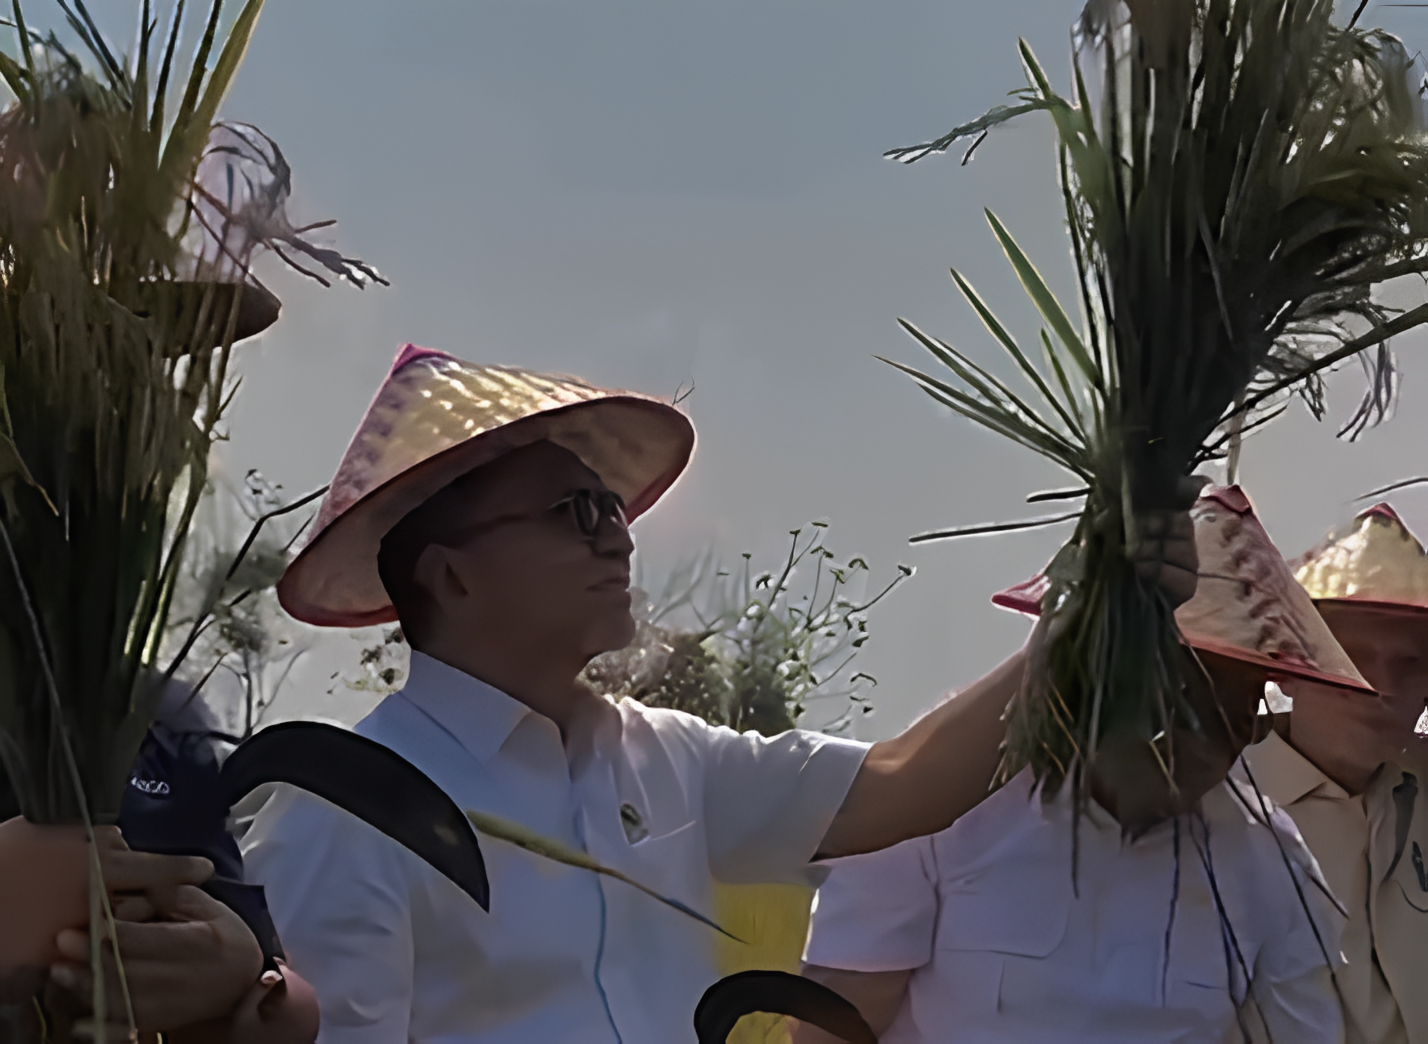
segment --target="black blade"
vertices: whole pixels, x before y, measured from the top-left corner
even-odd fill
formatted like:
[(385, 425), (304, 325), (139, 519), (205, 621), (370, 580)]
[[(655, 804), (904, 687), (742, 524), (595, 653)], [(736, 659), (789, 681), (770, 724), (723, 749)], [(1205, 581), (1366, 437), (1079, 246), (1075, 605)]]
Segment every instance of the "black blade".
[(489, 882), (476, 834), (460, 808), (424, 773), (390, 749), (342, 728), (313, 722), (288, 722), (267, 727), (240, 745), (224, 762), (221, 774), (226, 799), (230, 806), (259, 786), (268, 783), (289, 783), (328, 801), (379, 830), (429, 863), (489, 911)]
[(699, 1044), (727, 1044), (728, 1036), (743, 1015), (760, 1012), (790, 1016), (824, 1030), (851, 1044), (877, 1044), (877, 1037), (854, 1005), (828, 987), (804, 977), (779, 971), (754, 970), (735, 974), (719, 980), (705, 992), (695, 1012), (694, 1023)]

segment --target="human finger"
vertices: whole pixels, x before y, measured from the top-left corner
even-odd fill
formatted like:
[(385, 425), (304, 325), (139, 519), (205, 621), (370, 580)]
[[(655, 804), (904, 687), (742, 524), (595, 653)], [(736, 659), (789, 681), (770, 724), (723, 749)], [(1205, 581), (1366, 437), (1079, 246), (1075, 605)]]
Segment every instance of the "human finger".
[[(91, 1012), (94, 996), (94, 979), (89, 965), (64, 962), (50, 966), (51, 985), (67, 997), (77, 1012)], [(124, 1018), (127, 1010), (123, 1000), (124, 993), (112, 965), (105, 970), (105, 987), (109, 1001), (109, 1013), (111, 1018)], [(107, 1024), (111, 1039), (122, 1040), (131, 1039), (127, 1022), (111, 1023)]]
[(1177, 483), (1174, 506), (1188, 510), (1198, 499), (1205, 486), (1211, 483), (1210, 477), (1201, 475), (1189, 475), (1180, 477)]
[(87, 964), (90, 956), (90, 939), (88, 931), (83, 929), (65, 928), (56, 934), (56, 946), (61, 956), (68, 961)]
[(263, 955), (251, 932), (234, 916), (243, 935), (230, 934), (225, 926), (202, 922), (159, 922), (117, 925), (128, 984), (140, 1028), (166, 1029), (226, 1016), (256, 981), (260, 981)]
[(112, 903), (113, 915), (117, 921), (139, 922), (151, 920), (157, 915), (156, 907), (147, 894), (121, 894), (113, 898)]
[(115, 933), (121, 958), (127, 963), (154, 960), (177, 964), (202, 959), (215, 942), (213, 927), (201, 922), (157, 920), (139, 923), (120, 922), (115, 925)]
[(1194, 540), (1194, 521), (1188, 509), (1169, 512), (1165, 517), (1165, 534), (1167, 538), (1179, 540), (1183, 539)]
[[(213, 925), (200, 921), (150, 921), (138, 923), (118, 922), (114, 927), (121, 958), (128, 964), (139, 961), (158, 959), (178, 963), (203, 959), (212, 949), (218, 937)], [(56, 946), (64, 962), (87, 967), (90, 959), (90, 934), (87, 930), (69, 928), (57, 933)], [(112, 946), (106, 945), (103, 949), (106, 961), (112, 958)]]
[(87, 999), (92, 995), (92, 973), (89, 965), (65, 961), (51, 965), (50, 976), (56, 985), (78, 998)]
[(319, 1008), (315, 992), (309, 984), (279, 961), (283, 976), (270, 981), (266, 972), (263, 980), (243, 997), (228, 1020), (230, 1044), (311, 1044), (316, 1039), (320, 1023)]
[(228, 907), (199, 888), (191, 884), (181, 884), (174, 887), (153, 890), (149, 893), (158, 917), (178, 921), (217, 922), (232, 914)]
[(1159, 540), (1180, 539), (1193, 539), (1194, 523), (1189, 511), (1184, 509), (1160, 510), (1137, 513), (1134, 520), (1135, 533), (1138, 545), (1150, 545)]
[(109, 848), (100, 852), (104, 882), (110, 892), (142, 892), (157, 888), (201, 884), (214, 874), (213, 864), (206, 858), (137, 852), (128, 849)]
[(1187, 569), (1167, 562), (1162, 564), (1157, 580), (1157, 585), (1172, 608), (1177, 608), (1193, 598), (1198, 588), (1199, 577), (1196, 569)]
[(92, 828), (96, 847), (102, 855), (110, 851), (128, 851), (128, 846), (119, 828), (113, 825), (99, 825)]
[[(114, 1041), (137, 1042), (141, 1039), (138, 1032), (124, 1023), (110, 1022), (105, 1025), (107, 1039)], [(82, 1019), (75, 1022), (72, 1028), (73, 1036), (77, 1038), (97, 1039), (97, 1024), (91, 1019)]]
[(1136, 560), (1135, 567), (1138, 575), (1146, 582), (1155, 586), (1165, 598), (1172, 608), (1177, 608), (1193, 597), (1198, 587), (1198, 572), (1192, 560), (1188, 567), (1155, 556)]
[(1198, 573), (1199, 562), (1197, 545), (1192, 537), (1169, 537), (1162, 542), (1159, 557), (1165, 565), (1191, 573)]

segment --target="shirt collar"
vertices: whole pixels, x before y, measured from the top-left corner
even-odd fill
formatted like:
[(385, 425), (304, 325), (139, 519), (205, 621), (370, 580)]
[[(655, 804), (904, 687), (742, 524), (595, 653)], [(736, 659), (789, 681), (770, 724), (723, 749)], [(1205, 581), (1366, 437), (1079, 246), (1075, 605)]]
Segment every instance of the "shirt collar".
[(492, 686), (460, 670), (413, 649), (407, 683), (402, 692), (402, 696), (432, 718), (457, 740), (476, 760), (484, 764), (494, 757), (525, 716), (534, 712), (524, 704)]
[(1289, 806), (1325, 784), (1329, 794), (1338, 797), (1347, 797), (1345, 792), (1308, 759), (1295, 749), (1276, 732), (1272, 732), (1252, 749), (1252, 768), (1255, 784), (1279, 806)]

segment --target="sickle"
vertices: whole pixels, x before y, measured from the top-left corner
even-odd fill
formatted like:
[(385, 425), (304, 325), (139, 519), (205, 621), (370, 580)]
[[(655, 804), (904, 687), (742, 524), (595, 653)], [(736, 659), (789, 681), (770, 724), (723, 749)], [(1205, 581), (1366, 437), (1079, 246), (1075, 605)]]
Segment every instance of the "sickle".
[(238, 746), (225, 761), (219, 774), (227, 808), (259, 786), (268, 783), (287, 783), (314, 794), (366, 822), (418, 856), (457, 885), (489, 913), (489, 881), (475, 832), (456, 803), (418, 768), (388, 748), (342, 728), (314, 722), (288, 722), (267, 727)]
[(695, 1011), (694, 1022), (699, 1044), (726, 1044), (729, 1034), (742, 1016), (755, 1012), (764, 1012), (790, 1016), (824, 1030), (851, 1044), (877, 1044), (877, 1037), (854, 1005), (831, 989), (808, 978), (780, 971), (756, 970), (738, 973), (719, 980), (706, 991)]

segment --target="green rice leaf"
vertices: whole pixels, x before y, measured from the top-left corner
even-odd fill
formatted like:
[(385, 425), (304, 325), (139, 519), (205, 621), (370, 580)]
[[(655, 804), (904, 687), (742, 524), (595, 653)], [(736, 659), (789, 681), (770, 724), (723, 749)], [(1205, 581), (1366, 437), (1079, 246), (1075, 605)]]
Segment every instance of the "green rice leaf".
[(247, 51), (265, 0), (247, 0), (229, 32), (200, 100), (194, 110), (194, 125), (203, 129), (205, 139), (209, 128), (216, 118), (218, 110)]
[[(1044, 399), (1056, 412), (1066, 426), (1073, 434), (1084, 437), (1081, 424), (1060, 402), (1037, 369), (1025, 355), (982, 298), (957, 270), (953, 268), (951, 275), (963, 295), (972, 305), (987, 328), (1018, 365)], [(1074, 399), (1066, 388), (1067, 396), (1074, 409)]]
[(17, 98), (22, 100), (26, 98), (28, 90), (25, 78), (27, 74), (9, 55), (0, 53), (0, 75)]
[[(1074, 453), (1074, 448), (1065, 435), (991, 373), (946, 343), (927, 336), (911, 324), (900, 320), (900, 324), (941, 362), (974, 390), (982, 406), (993, 412), (1004, 413), (1041, 431), (1053, 445), (1061, 448), (1064, 453)], [(927, 381), (947, 390), (951, 388), (927, 376)]]
[[(30, 37), (25, 20), (20, 0), (12, 0), (12, 15), (16, 29), (17, 41), (24, 60), (27, 80), (31, 86), (37, 83), (35, 66), (33, 54), (30, 44)], [(16, 94), (23, 99), (27, 97), (17, 89)]]
[[(165, 149), (161, 169), (169, 176), (175, 176), (176, 172), (193, 162), (201, 141), (195, 143), (195, 114), (208, 70), (207, 64), (217, 35), (223, 0), (212, 0), (208, 18), (193, 60)], [(206, 137), (207, 127), (202, 125), (202, 132)]]
[(1043, 318), (1066, 347), (1087, 381), (1101, 394), (1105, 394), (1105, 379), (1089, 355), (1083, 342), (1065, 311), (1052, 293), (1040, 274), (993, 212), (986, 209), (985, 215), (1024, 288)]

